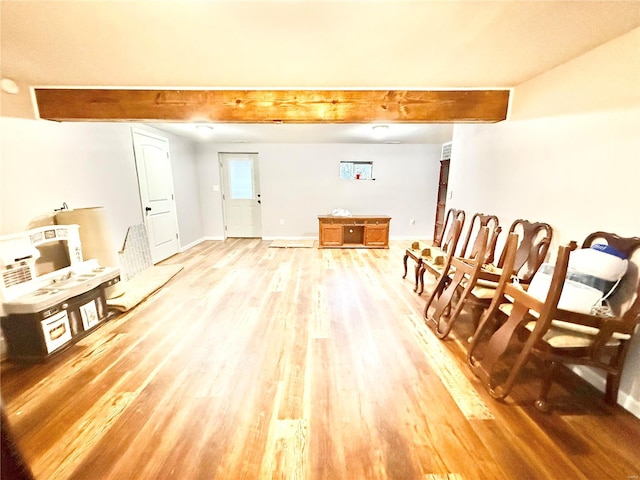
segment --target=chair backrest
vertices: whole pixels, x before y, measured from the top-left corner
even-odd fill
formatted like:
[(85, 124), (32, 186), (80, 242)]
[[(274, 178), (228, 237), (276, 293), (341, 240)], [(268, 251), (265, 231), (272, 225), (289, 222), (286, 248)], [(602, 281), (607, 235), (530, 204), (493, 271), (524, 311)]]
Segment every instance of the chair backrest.
[(455, 218), (450, 228), (446, 232), (446, 236), (444, 240), (440, 246), (440, 249), (448, 254), (447, 256), (455, 255), (455, 251), (459, 241), (461, 235), (463, 222), (464, 220), (459, 218)]
[[(522, 283), (528, 283), (533, 277), (544, 261), (550, 245), (553, 233), (552, 227), (548, 223), (536, 222), (534, 223), (524, 219), (516, 219), (510, 227), (509, 234), (517, 233), (519, 237), (519, 244), (516, 251), (513, 269), (512, 273), (518, 277)], [(505, 261), (506, 248), (503, 250), (497, 265), (498, 267), (502, 268)]]
[(481, 226), (474, 240), (474, 242), (468, 254), (460, 258), (467, 261), (473, 261), (471, 264), (479, 263), (481, 266), (486, 263), (485, 261), (487, 248), (489, 248), (490, 228), (486, 226)]
[[(504, 300), (503, 295), (507, 284), (512, 281), (512, 277), (511, 272), (513, 269), (518, 242), (518, 235), (512, 232), (508, 234), (502, 254), (503, 268), (496, 288), (489, 307), (485, 310), (480, 319), (478, 326), (471, 339), (467, 354), (467, 358), (473, 369), (477, 371), (477, 363), (473, 356), (474, 351), (478, 344), (479, 340), (486, 330), (491, 324), (491, 320), (497, 309)], [(482, 372), (484, 378), (486, 379), (486, 372)]]
[(608, 300), (613, 313), (621, 318), (626, 327), (627, 333), (632, 333), (634, 327), (640, 320), (640, 237), (622, 237), (613, 233), (599, 231), (590, 234), (586, 237), (582, 245), (583, 248), (587, 248), (597, 243), (605, 243), (627, 256), (629, 263), (626, 273)]
[(471, 219), (465, 240), (460, 251), (460, 256), (468, 258), (471, 253), (468, 249), (472, 238), (474, 238), (474, 244), (477, 240), (478, 234), (484, 226), (488, 228), (488, 238), (483, 263), (492, 263), (494, 259), (496, 246), (498, 237), (502, 229), (500, 225), (497, 216), (493, 215), (487, 215), (480, 213), (475, 213)]
[(461, 229), (464, 224), (466, 215), (464, 210), (454, 209), (452, 208), (447, 211), (441, 235), (439, 238), (435, 239), (433, 244), (438, 247), (444, 250), (443, 245), (443, 241), (451, 236), (451, 232), (454, 220), (461, 220)]

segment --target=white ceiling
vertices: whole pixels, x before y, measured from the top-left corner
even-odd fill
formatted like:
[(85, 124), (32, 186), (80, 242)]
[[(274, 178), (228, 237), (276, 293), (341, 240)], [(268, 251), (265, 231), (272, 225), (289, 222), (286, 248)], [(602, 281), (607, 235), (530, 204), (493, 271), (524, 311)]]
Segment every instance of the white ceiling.
[[(412, 89), (513, 87), (633, 29), (640, 26), (640, 2), (614, 1), (401, 1), (263, 1), (169, 0), (18, 1), (0, 0), (1, 75), (28, 86), (94, 86), (195, 88)], [(266, 125), (260, 126), (232, 125), (216, 127), (214, 135), (228, 135), (232, 141), (272, 138), (292, 128), (289, 138), (345, 139), (367, 138), (358, 126), (323, 125), (320, 130), (312, 126)], [(408, 130), (414, 127), (417, 138), (399, 128), (390, 140), (413, 141), (447, 135), (433, 126), (404, 126)]]

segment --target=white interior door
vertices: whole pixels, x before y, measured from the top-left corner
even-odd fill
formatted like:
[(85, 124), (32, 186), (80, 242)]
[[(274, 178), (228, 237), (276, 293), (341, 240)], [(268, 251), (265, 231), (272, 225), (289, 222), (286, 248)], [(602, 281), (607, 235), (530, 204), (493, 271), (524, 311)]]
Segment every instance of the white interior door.
[(258, 154), (230, 153), (221, 153), (220, 158), (221, 172), (223, 188), (223, 199), (226, 237), (241, 237), (258, 238), (262, 236), (261, 229), (262, 222), (261, 213), (261, 198), (259, 183)]
[(149, 239), (152, 260), (154, 264), (179, 252), (177, 217), (175, 204), (172, 173), (168, 139), (139, 130), (132, 129), (134, 150), (144, 221)]

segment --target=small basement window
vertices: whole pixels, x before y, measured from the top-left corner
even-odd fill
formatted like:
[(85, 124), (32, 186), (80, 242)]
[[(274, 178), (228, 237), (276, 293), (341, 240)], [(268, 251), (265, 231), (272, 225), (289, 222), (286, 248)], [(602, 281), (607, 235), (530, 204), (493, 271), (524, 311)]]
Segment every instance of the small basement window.
[(358, 161), (354, 162), (340, 161), (340, 179), (345, 180), (372, 180), (373, 178), (372, 172), (373, 166), (373, 162), (369, 161)]

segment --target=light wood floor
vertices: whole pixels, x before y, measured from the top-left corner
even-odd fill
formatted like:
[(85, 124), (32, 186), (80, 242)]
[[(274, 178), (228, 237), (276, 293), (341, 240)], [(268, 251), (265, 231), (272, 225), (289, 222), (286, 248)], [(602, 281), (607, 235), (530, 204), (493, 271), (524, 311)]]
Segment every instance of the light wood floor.
[[(393, 242), (390, 250), (335, 250), (268, 248), (269, 242), (252, 240), (203, 243), (167, 262), (184, 264), (186, 268), (167, 285), (134, 310), (111, 321), (78, 344), (45, 364), (21, 367), (2, 362), (2, 398), (17, 440), (38, 480), (71, 479), (179, 479), (423, 479), (633, 479), (640, 475), (640, 420), (620, 409), (604, 406), (600, 394), (581, 382), (570, 382), (569, 390), (555, 386), (551, 398), (560, 405), (550, 416), (533, 409), (537, 379), (533, 375), (519, 383), (505, 404), (492, 400), (470, 373), (464, 361), (465, 343), (454, 338), (438, 341), (422, 323), (424, 299), (413, 294), (410, 281), (401, 279), (404, 242)], [(463, 321), (457, 322), (457, 337), (465, 338)]]

